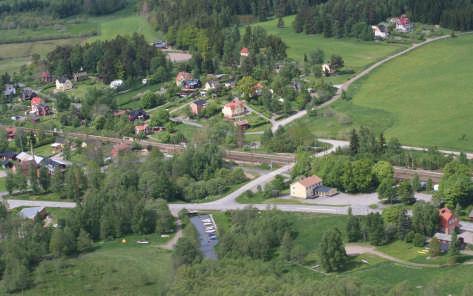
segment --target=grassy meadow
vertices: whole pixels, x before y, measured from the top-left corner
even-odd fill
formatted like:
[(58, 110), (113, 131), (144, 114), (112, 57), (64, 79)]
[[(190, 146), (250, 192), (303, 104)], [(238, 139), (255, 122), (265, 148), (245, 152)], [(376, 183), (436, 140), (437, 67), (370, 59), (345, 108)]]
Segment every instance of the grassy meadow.
[(46, 54), (51, 51), (57, 46), (71, 45), (99, 40), (107, 40), (112, 39), (119, 35), (131, 35), (136, 32), (144, 35), (146, 40), (150, 42), (160, 38), (160, 33), (154, 30), (144, 17), (136, 15), (127, 9), (115, 14), (101, 17), (78, 17), (74, 19), (67, 20), (64, 24), (36, 29), (22, 29), (0, 30), (0, 73), (7, 72), (17, 72), (21, 66), (30, 62), (30, 57), (36, 53), (40, 54), (41, 58), (45, 58)]
[(318, 48), (322, 49), (325, 53), (327, 59), (333, 54), (341, 55), (344, 58), (346, 67), (358, 71), (392, 53), (402, 49), (403, 45), (383, 43), (367, 42), (354, 39), (348, 39), (324, 38), (321, 34), (313, 35), (308, 35), (304, 33), (296, 34), (291, 26), (295, 16), (289, 16), (284, 18), (285, 28), (277, 28), (277, 19), (265, 22), (256, 23), (255, 25), (263, 27), (269, 33), (281, 37), (288, 47), (287, 53), (289, 57), (302, 63), (304, 55)]
[(126, 244), (122, 244), (119, 240), (96, 244), (97, 250), (80, 256), (76, 258), (48, 260), (42, 262), (37, 268), (34, 275), (34, 287), (21, 293), (21, 295), (142, 295), (162, 295), (172, 280), (173, 276), (171, 255), (169, 251), (162, 250), (156, 245), (164, 241), (157, 235), (152, 235), (147, 238), (151, 243), (147, 245), (140, 245), (135, 242), (143, 237), (134, 236), (128, 237)]
[(316, 116), (303, 118), (290, 126), (305, 125), (314, 136), (347, 139), (351, 129), (367, 126), (373, 129), (376, 133), (383, 132), (389, 137), (398, 137), (403, 144), (407, 145), (469, 151), (473, 151), (473, 123), (470, 119), (473, 115), (471, 94), (473, 90), (471, 69), (473, 65), (473, 35), (467, 35), (451, 39), (435, 42), (396, 59), (375, 70), (371, 74), (352, 85), (348, 92), (352, 99), (348, 101), (339, 101), (331, 106), (317, 112)]

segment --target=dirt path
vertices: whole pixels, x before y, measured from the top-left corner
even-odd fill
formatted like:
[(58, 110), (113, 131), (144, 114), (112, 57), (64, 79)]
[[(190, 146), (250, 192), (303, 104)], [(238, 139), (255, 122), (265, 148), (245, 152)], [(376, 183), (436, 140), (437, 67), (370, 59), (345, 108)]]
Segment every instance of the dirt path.
[(175, 234), (169, 241), (162, 245), (159, 245), (160, 248), (168, 250), (173, 250), (176, 245), (178, 240), (182, 237), (183, 233), (183, 230), (179, 227), (178, 231)]
[(389, 255), (379, 251), (374, 248), (376, 247), (371, 246), (355, 244), (347, 244), (345, 247), (347, 254), (351, 256), (354, 255), (367, 254), (371, 254), (390, 261), (404, 265), (408, 267), (421, 268), (438, 268), (443, 266), (436, 264), (425, 264), (415, 263), (403, 260)]

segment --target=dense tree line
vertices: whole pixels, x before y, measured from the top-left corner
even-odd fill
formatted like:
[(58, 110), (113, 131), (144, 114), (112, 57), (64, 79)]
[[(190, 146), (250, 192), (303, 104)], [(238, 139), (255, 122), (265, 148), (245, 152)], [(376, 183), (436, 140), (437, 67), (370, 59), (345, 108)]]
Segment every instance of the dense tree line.
[[(74, 72), (78, 72), (81, 68), (90, 73), (95, 73), (103, 80), (107, 83), (116, 79), (121, 79), (125, 81), (132, 81), (157, 72), (161, 72), (168, 73), (171, 69), (171, 64), (167, 62), (164, 54), (157, 50), (146, 42), (143, 36), (135, 33), (132, 37), (125, 37), (119, 36), (114, 39), (107, 41), (97, 41), (83, 45), (69, 46), (59, 46), (47, 55), (47, 64), (50, 72), (54, 75), (59, 77), (64, 75), (70, 77)], [(160, 77), (164, 80), (168, 77)]]
[(326, 37), (354, 37), (365, 40), (371, 40), (373, 36), (370, 26), (386, 20), (390, 17), (398, 16), (403, 13), (407, 13), (414, 20), (412, 21), (433, 24), (439, 24), (445, 27), (457, 30), (470, 30), (473, 26), (473, 4), (470, 0), (466, 1), (460, 0), (437, 1), (425, 0), (365, 0), (361, 1), (347, 0), (330, 0), (323, 4), (312, 6), (307, 5), (304, 9), (299, 9), (294, 24), (295, 32), (305, 32), (308, 34), (322, 34)]
[(353, 216), (350, 211), (346, 227), (347, 238), (349, 242), (365, 241), (377, 246), (383, 245), (391, 242), (395, 240), (402, 240), (420, 247), (424, 246), (426, 237), (432, 237), (439, 227), (438, 209), (433, 205), (422, 202), (415, 204), (412, 211), (412, 218), (407, 213), (407, 209), (403, 206), (394, 206), (384, 209), (382, 215), (378, 213), (372, 213), (366, 216)]
[(84, 13), (92, 15), (98, 15), (109, 14), (126, 6), (126, 0), (79, 0), (75, 1), (69, 0), (2, 0), (0, 3), (0, 15), (17, 13), (22, 12), (29, 12), (42, 13), (56, 16), (57, 17), (63, 18), (81, 13)]

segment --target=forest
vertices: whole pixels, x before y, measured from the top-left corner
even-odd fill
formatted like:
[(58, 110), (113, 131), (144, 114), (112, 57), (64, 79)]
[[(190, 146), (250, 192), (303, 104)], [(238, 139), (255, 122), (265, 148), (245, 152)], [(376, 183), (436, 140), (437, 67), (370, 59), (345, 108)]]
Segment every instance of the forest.
[(2, 0), (0, 3), (0, 16), (4, 14), (9, 14), (29, 12), (33, 12), (51, 15), (56, 17), (63, 18), (82, 13), (93, 15), (99, 15), (108, 14), (123, 8), (127, 2), (126, 0)]
[[(166, 60), (164, 55), (146, 42), (143, 36), (135, 33), (132, 37), (123, 37), (119, 36), (112, 40), (103, 42), (97, 41), (83, 45), (71, 46), (63, 47), (59, 46), (47, 55), (47, 63), (50, 73), (58, 77), (64, 76), (71, 77), (74, 72), (78, 72), (81, 68), (90, 73), (97, 73), (102, 80), (107, 83), (116, 79), (121, 79), (125, 81), (135, 80), (145, 76), (152, 70), (157, 70), (161, 66), (166, 72), (171, 67)], [(155, 69), (150, 69), (152, 65)]]

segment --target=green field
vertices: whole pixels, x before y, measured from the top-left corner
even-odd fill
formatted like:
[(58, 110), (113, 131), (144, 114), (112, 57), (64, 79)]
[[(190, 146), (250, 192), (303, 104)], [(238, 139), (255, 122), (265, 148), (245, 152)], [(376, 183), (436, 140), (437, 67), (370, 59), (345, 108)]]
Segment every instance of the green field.
[(160, 249), (156, 244), (163, 241), (156, 234), (147, 238), (151, 241), (151, 245), (138, 245), (135, 241), (143, 238), (136, 236), (127, 238), (127, 244), (123, 244), (118, 241), (108, 242), (98, 245), (98, 249), (88, 254), (83, 255), (77, 258), (49, 260), (43, 261), (36, 270), (34, 276), (35, 285), (32, 289), (25, 291), (20, 295), (162, 295), (168, 285), (172, 283), (173, 274), (172, 270), (171, 253)]
[[(23, 65), (28, 63), (32, 54), (37, 53), (43, 58), (57, 46), (77, 44), (81, 42), (112, 39), (119, 35), (131, 35), (136, 32), (145, 36), (146, 40), (150, 42), (160, 38), (161, 34), (153, 29), (145, 17), (129, 14), (135, 13), (128, 10), (124, 10), (112, 15), (101, 17), (78, 18), (77, 20), (71, 19), (69, 23), (55, 27), (49, 27), (33, 30), (29, 29), (13, 30), (0, 30), (0, 43), (14, 41), (17, 43), (0, 44), (0, 73), (17, 71)], [(94, 35), (95, 33), (99, 35), (86, 38), (88, 36)]]
[(146, 40), (150, 42), (155, 41), (161, 37), (160, 33), (154, 30), (144, 17), (140, 16), (125, 16), (127, 17), (113, 18), (107, 18), (106, 20), (98, 22), (98, 29), (99, 35), (90, 38), (89, 40), (108, 40), (113, 38), (119, 35), (125, 36), (126, 35), (131, 35), (134, 33), (143, 34)]
[(473, 151), (473, 109), (471, 108), (473, 87), (471, 82), (473, 62), (473, 35), (433, 43), (388, 63), (375, 71), (368, 77), (357, 83), (351, 91), (354, 95), (352, 103), (340, 102), (333, 107), (339, 113), (348, 116), (353, 122), (344, 126), (331, 119), (332, 134), (349, 130), (353, 126), (365, 125), (380, 130), (385, 130), (387, 136), (397, 136), (403, 144), (421, 146), (434, 146), (469, 151)]
[(322, 49), (325, 53), (327, 60), (333, 54), (341, 55), (344, 58), (346, 67), (357, 71), (392, 53), (401, 49), (403, 45), (369, 42), (361, 41), (354, 39), (347, 39), (325, 38), (321, 35), (308, 35), (304, 33), (296, 34), (291, 26), (295, 16), (289, 16), (284, 18), (285, 28), (277, 28), (277, 20), (268, 21), (255, 24), (264, 28), (268, 33), (280, 36), (289, 48), (287, 49), (288, 57), (296, 60), (302, 62), (304, 55), (318, 48)]

